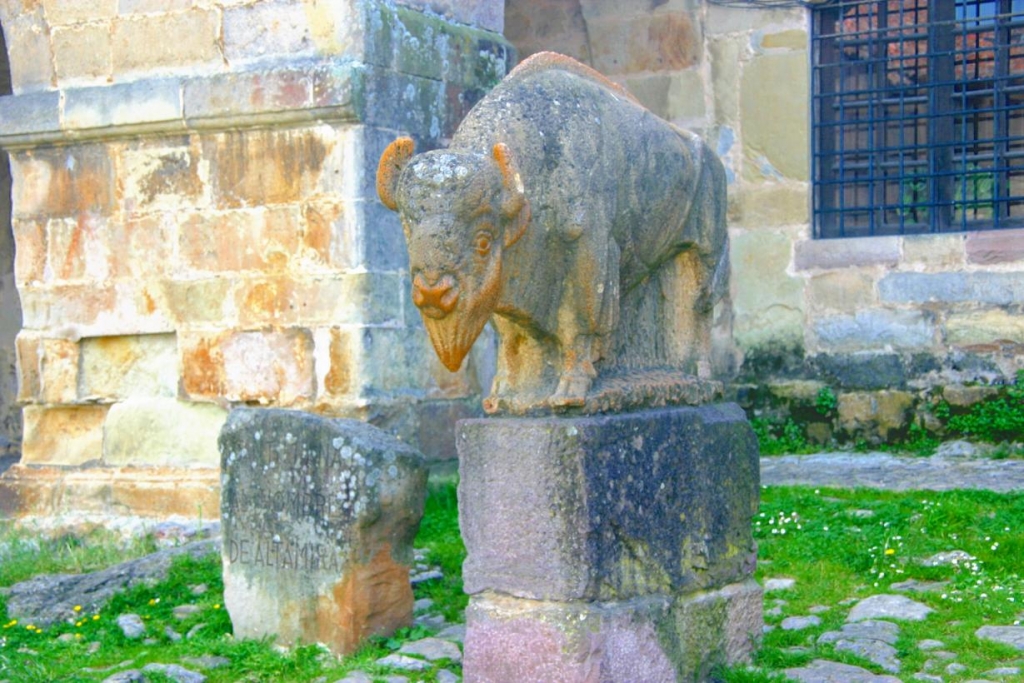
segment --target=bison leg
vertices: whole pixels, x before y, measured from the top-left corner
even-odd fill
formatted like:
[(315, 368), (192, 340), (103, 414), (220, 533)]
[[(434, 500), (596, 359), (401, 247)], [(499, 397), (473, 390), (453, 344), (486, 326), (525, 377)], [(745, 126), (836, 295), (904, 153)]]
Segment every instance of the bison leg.
[(548, 400), (549, 405), (553, 407), (568, 407), (584, 405), (586, 396), (597, 374), (593, 364), (593, 335), (579, 335), (567, 349), (563, 349), (563, 370), (560, 376), (556, 391)]
[(597, 374), (594, 364), (598, 359), (617, 322), (618, 316), (618, 302), (619, 250), (617, 244), (598, 231), (589, 231), (577, 242), (572, 275), (567, 282), (559, 318), (558, 338), (561, 345), (561, 371), (556, 391), (547, 401), (553, 407), (582, 406)]

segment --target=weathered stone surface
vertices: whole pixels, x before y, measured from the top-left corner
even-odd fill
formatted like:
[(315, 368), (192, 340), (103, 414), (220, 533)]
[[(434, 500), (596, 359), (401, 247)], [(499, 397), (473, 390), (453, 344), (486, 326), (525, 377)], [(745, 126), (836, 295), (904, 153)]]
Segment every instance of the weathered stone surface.
[(183, 372), (182, 390), (187, 397), (202, 400), (214, 400), (220, 397), (235, 401), (269, 403), (285, 406), (312, 398), (314, 390), (312, 339), (308, 330), (293, 329), (279, 331), (227, 332), (212, 335), (200, 334), (184, 334), (179, 336), (179, 348)]
[(221, 406), (183, 402), (172, 398), (133, 398), (111, 406), (104, 425), (103, 462), (109, 465), (128, 465), (199, 466), (216, 467), (219, 462), (217, 436), (227, 417), (227, 411)]
[(55, 28), (51, 30), (51, 42), (53, 49), (53, 60), (58, 80), (66, 82), (97, 80), (106, 80), (111, 76), (112, 68), (110, 34), (109, 26), (102, 23), (91, 23), (67, 28)]
[(933, 610), (925, 605), (901, 595), (882, 594), (871, 596), (860, 601), (852, 608), (846, 621), (853, 622), (883, 618), (914, 621), (920, 621), (926, 618)]
[(688, 68), (698, 63), (701, 57), (700, 28), (694, 23), (692, 14), (683, 12), (654, 12), (632, 18), (611, 17), (607, 18), (594, 18), (586, 21), (590, 42), (592, 63), (597, 70), (609, 74), (624, 74), (654, 71), (676, 71)]
[(862, 270), (850, 268), (822, 273), (810, 278), (808, 282), (808, 301), (812, 309), (849, 313), (853, 313), (876, 304), (876, 296), (874, 290), (874, 276)]
[(472, 596), (466, 613), (467, 625), (463, 670), (472, 673), (473, 680), (500, 683), (511, 681), (587, 680), (596, 676), (601, 680), (667, 682), (682, 680), (707, 680), (715, 665), (746, 662), (761, 634), (761, 590), (753, 581), (672, 599), (659, 595), (614, 602), (554, 602), (517, 599), (490, 592)]
[(81, 130), (179, 121), (182, 108), (180, 82), (176, 79), (150, 79), (129, 83), (117, 83), (104, 88), (87, 90), (71, 89), (66, 92), (64, 105), (64, 126)]
[(906, 428), (915, 397), (907, 391), (884, 391), (844, 393), (839, 394), (837, 407), (839, 428), (851, 434), (878, 434), (884, 439), (895, 435), (901, 430)]
[(796, 243), (795, 265), (798, 270), (836, 268), (878, 265), (896, 265), (901, 258), (899, 238), (890, 236), (868, 238), (807, 240)]
[(1024, 260), (1024, 230), (1017, 229), (1013, 230), (991, 230), (971, 232), (966, 235), (965, 242), (967, 261), (972, 264), (989, 265)]
[(1017, 343), (1024, 343), (1024, 319), (1019, 315), (1001, 309), (977, 312), (961, 313), (952, 312), (947, 315), (945, 325), (947, 343), (964, 346), (979, 344), (987, 344), (999, 341), (1011, 341)]
[(883, 302), (907, 303), (952, 303), (971, 302), (998, 305), (1010, 305), (1024, 299), (1024, 273), (1008, 272), (948, 272), (944, 273), (890, 273), (879, 281), (879, 293)]
[(741, 410), (733, 403), (694, 408), (673, 408), (598, 417), (465, 420), (458, 424), (460, 523), (468, 554), (463, 571), (465, 590), (471, 594), (490, 589), (535, 599), (613, 599), (721, 586), (748, 576), (754, 562), (750, 523), (758, 501), (758, 466), (753, 435)]
[(111, 337), (93, 337), (82, 340), (80, 354), (80, 368), (77, 373), (78, 393), (81, 400), (114, 400), (135, 397), (173, 397), (177, 395), (177, 384), (179, 376), (176, 335), (134, 335)]
[(978, 638), (997, 642), (1024, 651), (1024, 626), (997, 626), (987, 625), (978, 629), (975, 634)]
[(73, 622), (82, 615), (73, 608), (80, 604), (83, 613), (96, 613), (114, 596), (129, 588), (158, 582), (166, 577), (173, 559), (181, 555), (201, 557), (219, 550), (219, 540), (210, 539), (166, 549), (142, 558), (125, 562), (97, 572), (71, 575), (42, 575), (13, 585), (7, 597), (8, 616), (43, 627), (60, 622)]
[[(808, 120), (806, 115), (792, 116), (792, 103), (806, 101), (808, 96), (808, 82), (807, 55), (802, 51), (756, 55), (742, 71), (740, 101), (744, 148), (747, 155), (763, 155), (782, 176), (797, 180), (806, 180), (808, 176)], [(788, 125), (778, 126), (778, 117), (787, 115)]]
[(819, 347), (823, 350), (838, 351), (853, 351), (867, 348), (920, 349), (931, 348), (935, 342), (935, 328), (925, 312), (881, 309), (868, 309), (849, 315), (821, 317), (814, 321), (814, 329)]
[[(804, 306), (803, 281), (789, 276), (787, 272), (791, 260), (792, 238), (784, 233), (765, 230), (751, 230), (731, 235), (730, 265), (736, 292), (733, 301), (736, 319), (735, 334), (742, 345), (756, 345), (774, 339), (803, 336), (796, 331), (802, 324), (802, 311)], [(794, 315), (779, 315), (779, 311), (792, 311)]]
[[(775, 182), (759, 184), (745, 184), (734, 192), (730, 187), (730, 224), (735, 227), (744, 227), (758, 229), (767, 227), (803, 225), (807, 223), (809, 194), (807, 184), (775, 180)], [(796, 245), (805, 244), (798, 241)]]
[(900, 683), (900, 679), (894, 676), (882, 675), (877, 675), (861, 667), (824, 660), (816, 660), (804, 667), (791, 668), (784, 671), (786, 675), (803, 683)]
[(872, 389), (893, 389), (902, 388), (906, 385), (908, 372), (903, 360), (896, 354), (871, 351), (845, 354), (827, 353), (818, 354), (810, 359), (810, 365), (819, 378), (832, 386), (847, 390)]
[[(922, 235), (904, 236), (903, 241), (903, 261), (912, 264), (921, 264), (929, 267), (942, 268), (958, 268), (964, 265), (965, 237), (961, 234), (949, 234), (945, 235)], [(974, 234), (989, 234), (989, 232), (968, 233), (967, 241)]]
[(162, 69), (207, 63), (223, 59), (218, 49), (219, 13), (211, 9), (197, 9), (182, 12), (136, 15), (114, 21), (112, 38), (113, 66), (114, 72), (127, 72), (150, 69)]
[(103, 424), (107, 415), (108, 406), (87, 405), (72, 407), (55, 407), (27, 406), (23, 409), (24, 429), (22, 448), (22, 464), (77, 466), (92, 461), (98, 461), (102, 455)]
[(231, 413), (219, 439), (223, 477), (221, 516), (224, 536), (225, 600), (237, 637), (277, 636), (280, 643), (323, 642), (336, 653), (352, 653), (367, 636), (390, 633), (412, 621), (413, 597), (409, 582), (413, 540), (422, 514), (426, 474), (421, 454), (368, 424), (350, 420), (331, 420), (293, 411), (237, 409)]

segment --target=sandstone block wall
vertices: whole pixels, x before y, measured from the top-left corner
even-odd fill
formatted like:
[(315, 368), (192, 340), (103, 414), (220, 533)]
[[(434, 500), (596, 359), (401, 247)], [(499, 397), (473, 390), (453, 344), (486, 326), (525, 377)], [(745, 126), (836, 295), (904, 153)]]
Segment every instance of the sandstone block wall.
[[(52, 2), (0, 2), (0, 21), (9, 40), (14, 96), (0, 99), (0, 142), (11, 152), (14, 271), (25, 319), (17, 336), (19, 399), (24, 406), (23, 460), (6, 481), (16, 481), (14, 512), (65, 509), (80, 491), (61, 492), (72, 472), (89, 477), (108, 507), (134, 511), (110, 494), (112, 475), (144, 468), (168, 475), (185, 467), (208, 473), (207, 490), (217, 492), (216, 436), (232, 404), (278, 406), (367, 419), (410, 441), (431, 443), (436, 458), (454, 456), (453, 418), (472, 413), (482, 384), (474, 364), (453, 377), (435, 360), (410, 297), (404, 243), (398, 220), (377, 201), (373, 176), (380, 153), (398, 134), (412, 134), (424, 149), (442, 144), (469, 107), (511, 67), (513, 54), (501, 35), (501, 2), (462, 3), (272, 0), (209, 2)], [(48, 500), (27, 493), (32, 476), (53, 482)], [(183, 496), (163, 510), (195, 515), (194, 503)]]

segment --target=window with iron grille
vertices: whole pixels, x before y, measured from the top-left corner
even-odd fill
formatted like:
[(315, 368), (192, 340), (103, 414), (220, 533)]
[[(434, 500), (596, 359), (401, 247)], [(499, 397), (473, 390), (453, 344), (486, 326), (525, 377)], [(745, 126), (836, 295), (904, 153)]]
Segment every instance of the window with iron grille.
[(822, 238), (963, 231), (1024, 226), (1024, 0), (841, 0), (826, 2), (813, 10), (812, 45), (812, 159), (815, 236)]

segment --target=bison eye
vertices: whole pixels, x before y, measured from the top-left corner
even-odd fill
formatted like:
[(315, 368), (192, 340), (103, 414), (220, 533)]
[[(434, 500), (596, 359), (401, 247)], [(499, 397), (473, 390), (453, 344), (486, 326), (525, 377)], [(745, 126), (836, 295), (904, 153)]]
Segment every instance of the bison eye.
[(474, 244), (477, 254), (483, 257), (489, 255), (491, 248), (491, 235), (484, 231), (477, 233)]

